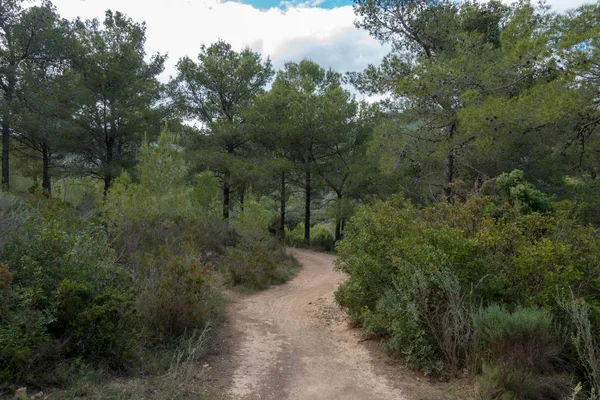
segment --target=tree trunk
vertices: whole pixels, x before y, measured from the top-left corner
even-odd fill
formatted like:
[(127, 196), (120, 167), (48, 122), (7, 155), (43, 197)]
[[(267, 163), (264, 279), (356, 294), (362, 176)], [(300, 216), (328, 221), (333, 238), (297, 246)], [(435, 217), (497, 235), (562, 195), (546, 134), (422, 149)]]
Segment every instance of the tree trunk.
[(114, 179), (112, 170), (113, 168), (114, 152), (116, 132), (116, 127), (113, 121), (108, 131), (105, 124), (105, 137), (106, 155), (104, 177), (104, 197), (106, 198), (108, 191), (112, 185), (113, 177)]
[(106, 198), (108, 191), (110, 188), (112, 184), (112, 178), (111, 174), (107, 172), (104, 176), (104, 197)]
[(5, 112), (2, 121), (2, 174), (1, 187), (0, 189), (8, 191), (10, 188), (10, 172), (9, 170), (10, 166), (9, 162), (10, 152), (9, 153), (10, 145), (10, 124), (13, 93), (16, 86), (16, 74), (17, 66), (13, 59), (9, 64), (7, 69), (5, 72), (7, 73), (8, 85), (4, 89)]
[(342, 195), (338, 193), (338, 195), (336, 207), (336, 217), (335, 236), (335, 240), (336, 242), (342, 239), (341, 230), (342, 232), (342, 218), (343, 207), (342, 200)]
[(446, 199), (449, 203), (453, 203), (454, 199), (454, 195), (452, 187), (454, 171), (454, 151), (452, 148), (448, 153), (445, 160), (445, 172), (444, 191), (444, 195)]
[[(230, 189), (231, 179), (231, 173), (229, 169), (227, 169), (224, 174), (223, 187), (223, 217), (225, 221), (229, 222), (230, 207), (231, 187)], [(226, 145), (227, 149), (227, 153), (234, 156), (235, 148), (233, 143), (227, 143)]]
[(2, 124), (2, 180), (1, 182), (2, 190), (9, 190), (10, 188), (9, 160), (10, 129), (8, 112), (4, 117)]
[(47, 146), (43, 144), (42, 149), (43, 167), (42, 186), (43, 190), (49, 195), (51, 194), (51, 185), (50, 170), (49, 172), (50, 166), (50, 152)]
[(231, 175), (229, 171), (226, 171), (224, 175), (223, 188), (223, 216), (224, 220), (228, 221), (229, 219), (230, 197), (230, 175)]
[(305, 227), (304, 240), (308, 243), (310, 242), (310, 238), (311, 202), (311, 173), (308, 168), (305, 172), (305, 213), (305, 217), (304, 221)]
[(280, 217), (279, 232), (279, 236), (281, 239), (285, 239), (285, 227), (286, 205), (286, 189), (285, 172), (281, 172), (281, 188), (280, 211)]
[(242, 212), (244, 211), (244, 207), (245, 195), (246, 188), (243, 184), (240, 193), (240, 208)]
[[(445, 161), (444, 186), (444, 190), (443, 188), (445, 199), (450, 203), (454, 203), (454, 192), (452, 186), (454, 175), (454, 167), (455, 153), (454, 148), (450, 148), (446, 157)], [(449, 140), (452, 140), (457, 126), (453, 123), (449, 129)]]

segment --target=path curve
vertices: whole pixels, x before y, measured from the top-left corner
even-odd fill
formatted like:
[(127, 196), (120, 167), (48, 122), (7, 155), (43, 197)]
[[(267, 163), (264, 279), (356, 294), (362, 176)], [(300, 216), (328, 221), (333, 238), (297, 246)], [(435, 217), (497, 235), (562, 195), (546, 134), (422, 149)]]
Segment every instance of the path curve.
[[(219, 352), (209, 361), (213, 368), (212, 385), (223, 400), (324, 400), (342, 399), (363, 400), (408, 400), (405, 389), (393, 384), (389, 374), (383, 373), (380, 364), (385, 364), (372, 354), (368, 343), (364, 342), (360, 331), (351, 327), (346, 316), (334, 302), (333, 293), (346, 277), (333, 269), (335, 256), (304, 250), (291, 250), (303, 267), (297, 277), (288, 283), (248, 296), (244, 296), (233, 300), (228, 313), (228, 322)], [(399, 369), (394, 369), (396, 382), (398, 378)]]

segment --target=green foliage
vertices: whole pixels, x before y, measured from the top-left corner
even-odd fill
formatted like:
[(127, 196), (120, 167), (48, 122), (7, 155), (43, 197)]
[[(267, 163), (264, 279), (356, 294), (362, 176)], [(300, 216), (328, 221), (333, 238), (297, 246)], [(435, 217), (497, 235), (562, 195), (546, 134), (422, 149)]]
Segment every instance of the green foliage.
[(257, 96), (263, 93), (264, 87), (270, 80), (273, 74), (270, 59), (263, 60), (260, 54), (247, 47), (239, 52), (233, 50), (231, 45), (221, 40), (209, 46), (202, 45), (196, 62), (187, 57), (180, 59), (177, 64), (177, 75), (169, 84), (169, 90), (178, 113), (186, 117), (199, 119), (206, 124), (205, 134), (197, 135), (189, 141), (189, 147), (193, 150), (195, 158), (201, 160), (202, 169), (208, 168), (219, 176), (222, 183), (223, 193), (222, 211), (224, 219), (228, 219), (231, 206), (231, 190), (236, 182), (242, 185), (241, 192), (250, 184), (247, 179), (253, 176), (248, 159), (244, 159), (240, 156), (248, 146), (248, 130), (244, 123), (243, 113), (247, 110)]
[[(143, 287), (142, 292), (139, 297), (139, 308), (144, 318), (145, 324), (153, 335), (153, 340), (160, 342), (167, 341), (182, 337), (185, 333), (205, 327), (211, 323), (217, 323), (221, 321), (224, 313), (225, 302), (214, 282), (213, 272), (210, 265), (202, 263), (199, 259), (189, 255), (176, 256), (154, 252), (152, 255), (156, 260), (144, 259), (144, 267), (154, 273), (160, 274), (158, 283), (148, 278), (142, 283)], [(188, 249), (189, 254), (193, 254), (192, 249)]]
[[(311, 226), (311, 238), (308, 247), (330, 252), (333, 251), (335, 247), (334, 227), (330, 222), (322, 221)], [(299, 222), (293, 230), (286, 229), (286, 243), (292, 246), (299, 247), (305, 247), (307, 244), (304, 239), (305, 227), (304, 222)]]
[(21, 215), (25, 222), (17, 234), (0, 248), (0, 260), (2, 264), (0, 320), (0, 334), (3, 344), (0, 359), (0, 381), (2, 385), (16, 381), (24, 383), (37, 381), (43, 373), (52, 373), (60, 361), (66, 358), (82, 358), (88, 361), (120, 369), (130, 367), (138, 355), (142, 328), (137, 310), (130, 275), (115, 264), (105, 231), (97, 222), (87, 220), (62, 203), (49, 199), (35, 199), (28, 203), (23, 203)]
[(68, 136), (68, 150), (76, 156), (78, 167), (83, 171), (103, 180), (105, 193), (124, 169), (134, 166), (136, 153), (142, 143), (144, 133), (156, 136), (160, 127), (159, 120), (161, 113), (156, 104), (160, 96), (161, 86), (156, 78), (163, 70), (166, 57), (158, 54), (146, 58), (145, 43), (145, 24), (135, 22), (122, 13), (108, 10), (102, 23), (97, 20), (75, 21), (74, 33), (78, 40), (77, 55), (72, 62), (77, 79), (75, 100), (78, 110), (73, 117), (79, 129)]
[(233, 284), (249, 290), (258, 290), (265, 289), (274, 284), (284, 283), (294, 277), (299, 268), (298, 263), (273, 241), (258, 244), (249, 249), (232, 248), (228, 250), (222, 261), (222, 265), (226, 270), (231, 278)]
[[(55, 77), (60, 75), (62, 62), (72, 46), (67, 28), (68, 23), (60, 18), (51, 3), (45, 2), (26, 7), (23, 0), (4, 1), (0, 7), (1, 18), (0, 23), (0, 86), (0, 116), (2, 127), (2, 189), (9, 189), (11, 176), (9, 171), (12, 149), (10, 142), (15, 127), (14, 122), (26, 120), (30, 117), (27, 109), (36, 108), (36, 116), (43, 114), (44, 105), (51, 102), (51, 95), (47, 93), (43, 101), (32, 101), (36, 96), (29, 97), (31, 87), (26, 76), (33, 70), (42, 71), (52, 70)], [(48, 132), (34, 132), (20, 125), (17, 137), (27, 144), (30, 150), (41, 151), (45, 146), (48, 151), (48, 140), (38, 140)], [(47, 121), (47, 126), (51, 126), (54, 122)], [(39, 88), (44, 85), (40, 82)]]
[[(364, 139), (353, 120), (357, 113), (357, 105), (349, 92), (343, 89), (341, 75), (331, 70), (326, 70), (307, 58), (298, 62), (287, 62), (283, 70), (278, 73), (270, 92), (258, 100), (251, 120), (257, 132), (256, 139), (261, 143), (268, 143), (265, 147), (287, 161), (284, 165), (296, 166), (294, 172), (299, 173), (304, 197), (304, 241), (309, 244), (311, 237), (311, 226), (312, 200), (319, 183), (318, 176), (339, 198), (346, 195), (353, 179), (357, 176), (355, 163), (360, 151), (359, 147)], [(338, 222), (342, 219), (341, 204)], [(285, 198), (283, 203), (285, 211)]]
[(563, 323), (562, 330), (563, 341), (570, 352), (570, 356), (583, 375), (587, 392), (591, 400), (600, 393), (600, 346), (598, 340), (598, 333), (600, 330), (600, 309), (597, 305), (591, 306), (581, 299), (577, 299), (572, 295), (561, 300), (558, 314), (560, 314)]
[(478, 391), (475, 399), (482, 400), (502, 399), (513, 400), (527, 399), (538, 400), (560, 400), (568, 398), (568, 395), (573, 394), (574, 388), (570, 375), (566, 374), (556, 374), (548, 376), (533, 374), (525, 372), (520, 369), (511, 369), (511, 366), (490, 365), (485, 367), (482, 374), (478, 379)]
[[(62, 21), (49, 1), (28, 8), (24, 0), (0, 1), (0, 116), (3, 130), (2, 185), (8, 189), (9, 156), (23, 154), (18, 167), (32, 198), (0, 197), (0, 383), (43, 381), (47, 371), (61, 370), (63, 376), (92, 364), (128, 370), (142, 346), (173, 344), (222, 317), (221, 275), (235, 285), (261, 289), (292, 277), (295, 263), (266, 232), (278, 221), (277, 231), (290, 244), (311, 246), (330, 251), (339, 243), (340, 269), (351, 276), (335, 295), (353, 319), (420, 370), (458, 375), (464, 368), (483, 369), (479, 394), (484, 398), (565, 398), (572, 383), (562, 367), (568, 365), (582, 382), (579, 390), (597, 397), (600, 320), (600, 224), (599, 158), (600, 4), (589, 4), (562, 14), (551, 13), (543, 4), (433, 0), (355, 0), (356, 25), (393, 48), (380, 65), (347, 76), (363, 92), (389, 97), (375, 105), (359, 104), (343, 86), (342, 75), (307, 60), (286, 63), (267, 92), (273, 72), (270, 60), (247, 48), (237, 52), (223, 40), (200, 49), (197, 61), (184, 56), (177, 64), (177, 76), (165, 87), (155, 79), (163, 70), (165, 56), (145, 54), (146, 26), (111, 10), (102, 21)], [(36, 197), (40, 186), (49, 194), (58, 167), (64, 176), (61, 196), (76, 207)], [(84, 183), (75, 173), (104, 180), (105, 201), (101, 205), (98, 187), (70, 189), (69, 179)], [(167, 119), (186, 140), (165, 132), (153, 143), (161, 122)], [(564, 349), (557, 360), (557, 338), (549, 332), (560, 322)], [(202, 129), (186, 126), (174, 117), (201, 120)], [(343, 225), (362, 203), (342, 242)], [(250, 188), (272, 200), (256, 202)], [(393, 195), (400, 191), (419, 206)], [(172, 102), (162, 102), (165, 88)]]
[(509, 353), (514, 350), (512, 341), (521, 337), (527, 337), (543, 342), (555, 340), (552, 323), (552, 315), (541, 309), (531, 309), (518, 307), (512, 312), (508, 311), (506, 307), (499, 305), (493, 305), (473, 313), (473, 321), (482, 349), (479, 354), (487, 360), (493, 360), (505, 357), (510, 358), (515, 355)]
[(286, 254), (285, 250), (273, 239), (269, 236), (268, 227), (272, 218), (272, 214), (258, 202), (251, 200), (244, 203), (244, 209), (237, 217), (233, 225), (238, 239), (235, 247), (228, 248), (222, 262), (222, 267), (227, 271), (233, 285), (239, 285), (251, 290), (264, 289), (273, 284), (284, 283), (293, 277), (299, 268), (294, 258)]
[[(546, 7), (532, 2), (518, 2), (508, 6), (498, 1), (484, 2), (411, 1), (403, 0), (357, 0), (354, 11), (360, 17), (357, 25), (378, 39), (392, 45), (392, 51), (378, 66), (370, 65), (363, 73), (350, 73), (350, 80), (364, 93), (386, 95), (391, 98), (380, 103), (385, 113), (374, 133), (371, 161), (396, 174), (396, 182), (421, 201), (439, 199), (441, 195), (452, 201), (455, 195), (463, 198), (484, 179), (518, 168), (537, 181), (542, 181), (556, 192), (563, 190), (562, 176), (576, 175), (586, 181), (595, 181), (599, 170), (595, 153), (599, 123), (596, 100), (598, 95), (598, 5), (585, 6), (564, 15), (549, 13)], [(532, 193), (521, 186), (514, 195), (529, 198)]]
[(226, 238), (225, 226), (218, 220), (218, 216), (208, 212), (198, 215), (194, 206), (197, 191), (185, 185), (187, 167), (176, 136), (164, 129), (156, 145), (145, 144), (141, 147), (136, 173), (140, 182), (135, 184), (127, 174), (117, 179), (106, 199), (104, 208), (110, 234), (115, 238), (115, 245), (127, 264), (135, 271), (136, 284), (141, 291), (138, 301), (146, 326), (156, 341), (169, 341), (195, 329), (200, 329), (213, 320), (218, 321), (222, 315), (224, 303), (216, 285), (211, 265), (206, 259), (209, 252), (222, 246)]
[(549, 312), (539, 309), (517, 307), (512, 313), (498, 304), (479, 310), (473, 314), (473, 322), (476, 334), (479, 358), (484, 362), (483, 373), (479, 380), (478, 399), (550, 399), (563, 400), (573, 391), (574, 387), (571, 376), (566, 369), (557, 331), (553, 325), (552, 316)]
[(496, 180), (498, 186), (504, 195), (506, 200), (512, 205), (518, 207), (521, 213), (539, 212), (542, 213), (553, 210), (553, 205), (548, 197), (538, 190), (531, 184), (526, 182), (523, 171), (518, 170), (514, 170), (509, 173), (504, 173), (497, 177)]
[[(533, 211), (539, 205), (550, 201), (529, 186), (543, 203), (523, 199), (513, 205), (511, 197), (471, 197), (465, 203), (453, 204), (441, 203), (421, 209), (400, 198), (361, 207), (352, 219), (344, 240), (338, 246), (340, 270), (349, 274), (349, 279), (336, 291), (336, 299), (357, 322), (372, 332), (383, 337), (390, 348), (404, 355), (414, 365), (426, 371), (438, 369), (444, 364), (444, 370), (454, 375), (463, 367), (472, 367), (474, 352), (471, 339), (470, 309), (474, 305), (504, 304), (511, 307), (521, 306), (551, 308), (557, 306), (557, 295), (575, 290), (578, 296), (596, 304), (600, 280), (600, 240), (595, 229), (579, 224), (570, 206), (564, 203), (547, 208), (545, 214)], [(504, 185), (507, 177), (518, 177), (518, 172), (502, 177), (499, 186)]]

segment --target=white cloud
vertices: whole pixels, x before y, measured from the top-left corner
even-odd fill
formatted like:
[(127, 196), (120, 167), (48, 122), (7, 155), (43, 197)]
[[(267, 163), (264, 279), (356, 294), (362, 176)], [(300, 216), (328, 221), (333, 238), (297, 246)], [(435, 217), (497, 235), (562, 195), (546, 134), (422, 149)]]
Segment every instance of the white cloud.
[(147, 21), (147, 53), (152, 54), (157, 52), (168, 53), (169, 57), (164, 78), (174, 74), (174, 66), (178, 59), (185, 55), (195, 58), (202, 44), (209, 44), (221, 39), (231, 43), (236, 50), (248, 46), (266, 56), (270, 56), (276, 68), (281, 68), (286, 61), (298, 61), (304, 57), (311, 58), (326, 68), (330, 67), (341, 72), (353, 70), (361, 70), (371, 63), (378, 63), (389, 49), (370, 37), (367, 32), (358, 30), (352, 25), (355, 17), (351, 6), (328, 9), (315, 8), (304, 5), (260, 10), (249, 5), (230, 1), (221, 2), (213, 0), (171, 0), (167, 2), (139, 0), (54, 0), (59, 12), (65, 17), (71, 19), (76, 17), (102, 19), (107, 9), (122, 11), (136, 21)]
[(572, 9), (584, 4), (590, 4), (595, 2), (597, 0), (548, 0), (548, 4), (552, 6), (552, 9), (559, 12), (563, 12), (567, 10)]
[[(573, 9), (585, 4), (591, 4), (599, 0), (545, 0), (545, 3), (550, 6), (552, 11), (562, 13), (568, 10)], [(502, 3), (507, 4), (513, 4), (518, 0), (501, 0)], [(532, 4), (536, 4), (541, 0), (531, 0)], [(484, 2), (488, 0), (477, 0), (475, 1)]]
[[(276, 69), (282, 67), (285, 61), (298, 61), (305, 57), (310, 58), (326, 68), (330, 67), (341, 72), (362, 70), (370, 63), (379, 63), (390, 47), (381, 45), (364, 31), (356, 29), (353, 25), (355, 17), (351, 6), (326, 9), (312, 7), (324, 0), (302, 0), (282, 1), (286, 9), (276, 8), (261, 10), (240, 2), (212, 0), (173, 0), (165, 1), (142, 0), (53, 0), (62, 16), (71, 19), (78, 17), (85, 19), (96, 18), (102, 20), (107, 9), (122, 11), (136, 21), (147, 21), (147, 53), (168, 53), (169, 57), (163, 79), (175, 73), (174, 67), (178, 59), (185, 55), (195, 58), (202, 44), (210, 44), (222, 38), (238, 49), (248, 46), (266, 56), (270, 56)], [(549, 0), (550, 4), (557, 10), (562, 11), (594, 0)]]

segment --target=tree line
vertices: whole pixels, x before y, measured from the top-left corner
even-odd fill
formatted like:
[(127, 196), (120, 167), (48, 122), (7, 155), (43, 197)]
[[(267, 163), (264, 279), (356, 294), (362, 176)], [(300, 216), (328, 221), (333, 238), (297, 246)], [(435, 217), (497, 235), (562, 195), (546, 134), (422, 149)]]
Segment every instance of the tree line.
[[(272, 196), (280, 204), (279, 235), (285, 235), (287, 201), (292, 190), (303, 194), (305, 239), (310, 240), (311, 209), (334, 204), (335, 236), (340, 240), (344, 223), (355, 204), (401, 191), (419, 203), (462, 201), (486, 179), (517, 168), (548, 192), (566, 198), (576, 193), (593, 202), (598, 166), (596, 131), (600, 123), (599, 100), (598, 4), (590, 4), (560, 15), (526, 1), (515, 4), (405, 0), (356, 0), (357, 26), (394, 49), (379, 65), (370, 65), (365, 71), (342, 73), (326, 69), (309, 60), (286, 63), (282, 70), (274, 72), (270, 59), (248, 48), (237, 51), (224, 41), (201, 46), (197, 59), (185, 57), (177, 61), (176, 74), (165, 84), (156, 79), (164, 70), (166, 54), (145, 54), (145, 26), (118, 12), (107, 11), (104, 21), (63, 20), (49, 1), (27, 8), (22, 0), (3, 1), (0, 23), (0, 79), (2, 90), (2, 187), (10, 189), (12, 158), (23, 160), (19, 173), (42, 177), (41, 187), (50, 194), (53, 179), (70, 172), (102, 179), (105, 194), (117, 176), (135, 166), (138, 149), (145, 140), (154, 141), (164, 123), (184, 137), (182, 146), (197, 171), (210, 169), (217, 177), (222, 196), (223, 219), (228, 219), (233, 208), (242, 208), (247, 190)], [(382, 101), (358, 102), (353, 92), (384, 97)]]

